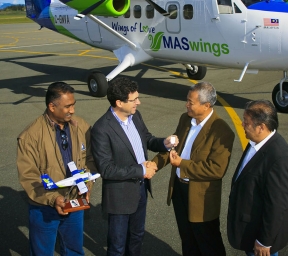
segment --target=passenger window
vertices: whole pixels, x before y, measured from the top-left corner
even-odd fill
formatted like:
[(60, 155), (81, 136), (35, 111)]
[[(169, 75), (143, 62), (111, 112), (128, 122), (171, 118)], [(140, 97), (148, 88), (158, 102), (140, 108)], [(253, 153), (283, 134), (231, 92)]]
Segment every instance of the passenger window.
[(192, 19), (193, 17), (193, 6), (190, 4), (186, 4), (188, 5), (184, 5), (183, 10), (183, 15), (184, 19)]
[(150, 19), (154, 18), (154, 7), (150, 5), (147, 5), (146, 8), (146, 16), (149, 20)]
[(134, 17), (137, 18), (141, 18), (141, 6), (139, 5), (135, 5), (134, 8)]
[(177, 6), (172, 4), (173, 5), (169, 5), (168, 10), (168, 11), (170, 14), (169, 18), (172, 19), (176, 19), (178, 15), (177, 16), (178, 11)]
[(124, 18), (130, 18), (130, 7), (124, 15)]

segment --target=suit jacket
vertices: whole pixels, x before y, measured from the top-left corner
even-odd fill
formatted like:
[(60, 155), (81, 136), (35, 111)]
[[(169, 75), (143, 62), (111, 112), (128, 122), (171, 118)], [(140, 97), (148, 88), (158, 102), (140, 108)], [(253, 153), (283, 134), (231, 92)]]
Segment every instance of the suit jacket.
[[(140, 190), (139, 179), (143, 179), (143, 170), (142, 165), (137, 163), (137, 160), (131, 144), (123, 129), (112, 113), (109, 109), (94, 125), (91, 132), (92, 140), (92, 152), (97, 168), (103, 179), (102, 186), (102, 208), (104, 213), (121, 214), (131, 214), (136, 212), (140, 197)], [(156, 138), (150, 134), (143, 121), (141, 115), (137, 110), (133, 117), (133, 121), (142, 141), (142, 145), (146, 161), (148, 158), (147, 149), (154, 151), (168, 151), (164, 145), (164, 138)], [(151, 193), (151, 183), (149, 179), (150, 191)]]
[(253, 251), (254, 243), (256, 239), (262, 244), (266, 246), (272, 246), (269, 253), (274, 253), (285, 247), (288, 240), (288, 150), (288, 146), (284, 139), (276, 132), (256, 153), (250, 160), (243, 169), (237, 180), (235, 180), (242, 162), (251, 144), (248, 144), (237, 167), (233, 177), (229, 201), (228, 217), (227, 224), (228, 238), (230, 243), (234, 248), (246, 251)]
[[(180, 174), (181, 178), (189, 178), (189, 202), (188, 217), (190, 222), (202, 222), (214, 220), (219, 217), (220, 213), (222, 183), (222, 179), (225, 174), (228, 167), (235, 135), (227, 123), (218, 116), (215, 111), (202, 128), (195, 140), (191, 149), (190, 160), (182, 159), (180, 166)], [(179, 139), (179, 143), (176, 150), (180, 156), (184, 147), (187, 136), (191, 127), (191, 118), (185, 112), (181, 117), (175, 133)], [(169, 185), (167, 202), (170, 206), (172, 196), (175, 178), (177, 178), (176, 171), (176, 167), (172, 167)], [(169, 153), (160, 153), (153, 159), (157, 164), (159, 169), (169, 163)]]

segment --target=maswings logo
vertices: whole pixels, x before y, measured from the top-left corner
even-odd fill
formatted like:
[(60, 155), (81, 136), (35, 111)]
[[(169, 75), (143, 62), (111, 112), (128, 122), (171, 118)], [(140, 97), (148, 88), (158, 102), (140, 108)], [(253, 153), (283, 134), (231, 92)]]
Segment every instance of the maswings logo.
[(226, 44), (213, 43), (207, 42), (203, 42), (201, 38), (198, 42), (192, 41), (190, 41), (185, 37), (180, 38), (176, 37), (172, 37), (170, 36), (166, 37), (164, 36), (164, 32), (157, 32), (154, 37), (152, 34), (149, 34), (148, 39), (151, 41), (150, 48), (153, 51), (159, 51), (162, 42), (163, 40), (163, 44), (164, 48), (172, 49), (189, 50), (199, 52), (208, 52), (213, 53), (214, 56), (218, 57), (222, 54), (229, 54), (229, 46)]

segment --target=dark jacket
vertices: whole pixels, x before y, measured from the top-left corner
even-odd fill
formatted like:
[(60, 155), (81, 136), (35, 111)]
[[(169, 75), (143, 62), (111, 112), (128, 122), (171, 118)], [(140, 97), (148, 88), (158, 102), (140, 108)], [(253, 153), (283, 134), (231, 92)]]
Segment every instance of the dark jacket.
[(248, 144), (237, 167), (233, 177), (229, 200), (228, 219), (227, 221), (228, 237), (230, 244), (236, 249), (247, 251), (253, 251), (254, 243), (256, 239), (263, 245), (268, 246), (272, 246), (269, 253), (274, 253), (282, 249), (286, 244), (288, 240), (288, 150), (288, 146), (284, 139), (276, 132), (256, 153), (246, 165), (237, 179), (235, 180), (242, 162), (251, 144)]
[[(91, 132), (92, 138), (92, 153), (98, 170), (103, 180), (102, 187), (102, 209), (104, 213), (121, 214), (131, 214), (136, 211), (140, 197), (140, 190), (139, 179), (143, 179), (143, 170), (142, 165), (138, 163), (131, 144), (123, 129), (112, 113), (109, 109), (94, 125)], [(163, 142), (164, 138), (155, 138), (147, 129), (143, 121), (140, 113), (137, 110), (132, 119), (139, 134), (142, 142), (143, 150), (145, 155), (145, 159), (148, 159), (147, 149), (154, 151), (167, 151)]]

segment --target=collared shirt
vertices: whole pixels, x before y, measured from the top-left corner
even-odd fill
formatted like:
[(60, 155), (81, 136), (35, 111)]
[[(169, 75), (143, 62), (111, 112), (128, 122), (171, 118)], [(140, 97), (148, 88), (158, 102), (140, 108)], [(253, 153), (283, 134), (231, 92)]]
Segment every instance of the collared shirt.
[(240, 168), (239, 169), (237, 176), (235, 180), (237, 179), (246, 165), (254, 155), (255, 155), (257, 151), (259, 151), (262, 146), (275, 134), (276, 130), (272, 131), (267, 137), (257, 144), (254, 142), (250, 140), (249, 143), (250, 143), (250, 147), (245, 156), (243, 160)]
[(65, 123), (63, 130), (66, 133), (68, 141), (68, 146), (65, 151), (62, 146), (61, 131), (61, 129), (59, 125), (55, 123), (56, 136), (56, 140), (60, 150), (65, 168), (66, 172), (66, 177), (70, 177), (71, 175), (70, 168), (69, 170), (68, 163), (72, 161), (72, 144), (70, 130), (68, 123)]
[[(134, 115), (130, 115), (127, 120), (123, 121), (119, 118), (111, 106), (110, 109), (112, 113), (121, 126), (130, 142), (136, 157), (138, 165), (139, 164), (141, 164), (146, 161), (143, 148), (142, 141), (138, 132), (136, 128), (132, 119)], [(145, 175), (145, 168), (142, 164), (143, 171), (143, 175)]]
[[(194, 142), (197, 136), (201, 130), (202, 128), (211, 116), (213, 112), (213, 108), (211, 112), (201, 123), (200, 122), (197, 126), (196, 119), (194, 118), (192, 118), (191, 122), (191, 126), (190, 130), (186, 139), (185, 145), (181, 154), (181, 158), (184, 159), (189, 160), (191, 155), (191, 150)], [(176, 173), (179, 178), (180, 178), (180, 170), (179, 166), (176, 170)], [(189, 179), (185, 179), (183, 180), (189, 181)]]

